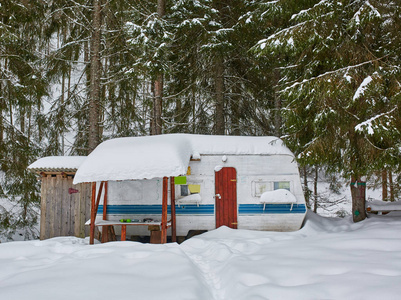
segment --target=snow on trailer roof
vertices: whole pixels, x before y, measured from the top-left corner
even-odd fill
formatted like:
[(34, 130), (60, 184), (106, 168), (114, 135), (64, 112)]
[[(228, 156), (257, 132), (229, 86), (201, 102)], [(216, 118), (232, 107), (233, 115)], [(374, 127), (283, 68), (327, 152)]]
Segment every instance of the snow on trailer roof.
[(28, 169), (34, 172), (75, 172), (87, 157), (85, 156), (50, 156), (44, 157), (39, 159), (30, 165), (29, 164)]
[(193, 152), (206, 155), (208, 154), (249, 155), (273, 155), (284, 154), (293, 156), (293, 153), (283, 144), (282, 140), (276, 137), (268, 136), (230, 136), (208, 135), (203, 135), (181, 134), (191, 141)]
[(294, 156), (279, 138), (273, 137), (216, 136), (184, 134), (166, 134), (154, 136), (120, 138), (109, 140), (102, 143), (91, 153), (78, 169), (74, 179), (74, 183), (116, 180), (129, 180), (159, 178), (166, 176), (177, 176), (186, 174), (191, 156), (214, 154), (263, 155), (275, 155), (280, 154)]

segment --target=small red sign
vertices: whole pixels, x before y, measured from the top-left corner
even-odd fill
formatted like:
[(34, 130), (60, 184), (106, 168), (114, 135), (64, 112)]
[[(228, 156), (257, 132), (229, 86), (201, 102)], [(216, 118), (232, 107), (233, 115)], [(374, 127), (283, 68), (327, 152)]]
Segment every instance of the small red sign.
[(78, 190), (73, 188), (69, 188), (68, 191), (69, 194), (77, 193), (80, 191)]

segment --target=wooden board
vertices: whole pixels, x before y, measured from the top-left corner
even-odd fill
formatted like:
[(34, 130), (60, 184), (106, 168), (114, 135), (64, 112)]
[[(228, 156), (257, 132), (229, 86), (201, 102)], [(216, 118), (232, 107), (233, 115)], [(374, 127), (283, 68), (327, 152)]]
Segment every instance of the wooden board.
[(216, 221), (216, 228), (224, 225), (236, 229), (237, 227), (237, 182), (236, 169), (232, 167), (224, 167), (219, 172), (215, 172), (215, 192), (216, 194), (215, 199), (216, 203), (215, 207)]
[[(73, 178), (70, 176), (65, 176), (61, 174), (49, 175), (42, 177), (41, 190), (41, 210), (40, 233), (40, 239), (46, 239), (58, 236), (70, 236), (83, 237), (88, 236), (88, 229), (85, 228), (85, 222), (90, 216), (90, 184), (83, 184), (73, 185)], [(69, 193), (70, 187), (79, 191), (76, 193)]]

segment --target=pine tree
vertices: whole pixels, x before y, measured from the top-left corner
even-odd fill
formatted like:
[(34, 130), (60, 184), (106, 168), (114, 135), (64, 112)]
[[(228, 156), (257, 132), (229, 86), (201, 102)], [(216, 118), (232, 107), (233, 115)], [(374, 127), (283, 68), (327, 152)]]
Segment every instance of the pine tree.
[(33, 174), (29, 174), (26, 168), (36, 157), (40, 150), (41, 134), (36, 129), (40, 124), (40, 117), (41, 102), (47, 91), (47, 82), (44, 77), (41, 61), (42, 44), (40, 43), (42, 35), (41, 27), (37, 20), (42, 20), (46, 5), (42, 1), (31, 2), (12, 0), (2, 2), (0, 8), (0, 100), (0, 132), (1, 192), (2, 200), (11, 203), (14, 208), (3, 215), (0, 222), (1, 226), (0, 232), (8, 238), (12, 237), (16, 230), (21, 231), (25, 239), (35, 238), (37, 234), (34, 229), (37, 219), (39, 201), (37, 180)]
[[(259, 51), (265, 55), (280, 57), (285, 56), (281, 61), (283, 73), (279, 86), (281, 94), (286, 102), (283, 112), (286, 123), (287, 142), (291, 148), (297, 152), (301, 162), (312, 164), (323, 164), (351, 178), (351, 187), (354, 222), (365, 218), (364, 182), (363, 177), (371, 174), (385, 165), (396, 165), (399, 156), (400, 124), (400, 69), (399, 65), (400, 45), (398, 31), (400, 6), (392, 1), (343, 1), (314, 1), (296, 2), (299, 8), (296, 13), (286, 15), (288, 24), (258, 44)], [(267, 12), (272, 18), (281, 12), (290, 1), (272, 3)]]

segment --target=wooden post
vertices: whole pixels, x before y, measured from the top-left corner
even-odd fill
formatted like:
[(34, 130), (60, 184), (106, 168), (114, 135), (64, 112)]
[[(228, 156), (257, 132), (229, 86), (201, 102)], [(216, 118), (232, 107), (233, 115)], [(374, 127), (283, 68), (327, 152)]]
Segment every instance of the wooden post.
[(95, 221), (96, 213), (95, 209), (96, 193), (96, 182), (92, 182), (92, 187), (91, 206), (91, 214), (90, 233), (90, 244), (93, 245), (94, 243), (95, 225)]
[(102, 192), (103, 191), (104, 181), (102, 181), (100, 185), (96, 201), (95, 210), (95, 214), (97, 214), (98, 209), (99, 205)]
[(175, 189), (174, 176), (170, 177), (170, 187), (171, 205), (171, 218), (172, 238), (172, 242), (176, 242), (176, 220), (175, 201)]
[(121, 228), (121, 241), (126, 241), (126, 225), (122, 225)]
[(162, 204), (162, 211), (161, 230), (161, 242), (162, 244), (167, 242), (167, 220), (168, 192), (168, 177), (163, 177), (163, 185)]
[[(105, 184), (105, 188), (103, 204), (103, 220), (106, 220), (107, 218), (107, 204), (108, 186), (108, 181), (106, 181)], [(102, 243), (108, 242), (108, 226), (102, 226)]]

